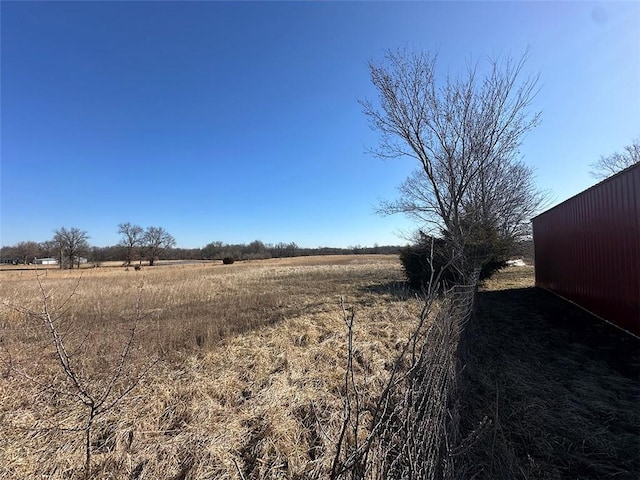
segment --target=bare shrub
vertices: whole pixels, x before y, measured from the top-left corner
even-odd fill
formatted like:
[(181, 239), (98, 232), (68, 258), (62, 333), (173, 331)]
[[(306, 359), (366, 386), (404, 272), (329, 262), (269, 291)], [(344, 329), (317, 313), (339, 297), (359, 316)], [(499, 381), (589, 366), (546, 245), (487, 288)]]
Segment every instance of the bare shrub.
[[(116, 407), (140, 382), (158, 360), (151, 360), (141, 365), (134, 361), (142, 320), (142, 302), (143, 284), (139, 284), (137, 297), (132, 320), (118, 333), (89, 327), (89, 323), (76, 321), (71, 310), (71, 304), (80, 283), (81, 276), (70, 293), (59, 302), (54, 302), (54, 295), (46, 287), (42, 279), (43, 274), (36, 271), (36, 277), (40, 298), (39, 309), (14, 305), (14, 309), (25, 316), (26, 326), (38, 340), (36, 344), (39, 351), (32, 360), (37, 359), (30, 368), (12, 363), (9, 355), (8, 370), (29, 382), (37, 393), (35, 407), (41, 409), (43, 402), (54, 403), (59, 413), (52, 418), (33, 412), (37, 419), (36, 424), (25, 429), (37, 432), (77, 432), (83, 435), (84, 464), (83, 469), (84, 479), (92, 476), (92, 452), (97, 449), (108, 448), (109, 436), (103, 437), (94, 435), (94, 427), (97, 421)], [(105, 341), (105, 337), (111, 335), (120, 336), (121, 348), (114, 351), (112, 339)]]
[[(477, 438), (486, 425), (485, 421), (464, 440), (458, 438), (458, 414), (456, 401), (458, 350), (462, 330), (471, 314), (480, 271), (476, 271), (467, 284), (456, 286), (437, 299), (437, 276), (433, 277), (424, 293), (424, 305), (417, 325), (397, 356), (386, 385), (377, 399), (373, 401), (359, 388), (354, 369), (354, 361), (358, 361), (353, 341), (354, 310), (343, 309), (347, 332), (347, 366), (345, 375), (343, 421), (330, 474), (331, 479), (456, 479), (454, 457)], [(437, 310), (432, 322), (427, 320)]]

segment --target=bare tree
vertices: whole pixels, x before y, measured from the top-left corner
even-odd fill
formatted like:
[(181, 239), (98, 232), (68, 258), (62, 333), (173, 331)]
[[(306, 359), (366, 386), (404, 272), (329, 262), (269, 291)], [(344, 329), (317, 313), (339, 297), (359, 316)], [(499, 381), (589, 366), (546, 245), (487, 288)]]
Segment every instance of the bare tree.
[(142, 243), (145, 250), (145, 254), (150, 266), (154, 266), (154, 262), (165, 249), (175, 246), (176, 242), (173, 236), (168, 233), (163, 227), (148, 227), (143, 236)]
[(69, 229), (63, 227), (56, 230), (55, 229), (53, 241), (60, 253), (60, 268), (63, 268), (65, 258), (67, 261), (68, 268), (73, 268), (74, 263), (78, 263), (79, 268), (79, 259), (81, 255), (88, 251), (89, 247), (88, 242), (89, 237), (87, 232), (74, 227)]
[(590, 165), (593, 170), (590, 173), (592, 177), (601, 180), (615, 174), (624, 169), (640, 162), (640, 136), (634, 139), (630, 145), (625, 146), (623, 152), (616, 152), (608, 156), (600, 156), (599, 160)]
[[(37, 310), (16, 306), (11, 306), (36, 322), (36, 328), (44, 333), (44, 337), (48, 340), (46, 350), (53, 350), (53, 358), (59, 367), (57, 375), (48, 380), (43, 380), (38, 373), (31, 374), (20, 367), (14, 366), (13, 371), (33, 382), (44, 391), (48, 391), (61, 398), (69, 400), (85, 413), (80, 428), (70, 428), (59, 427), (62, 431), (82, 432), (84, 439), (84, 479), (92, 478), (92, 434), (96, 420), (116, 407), (140, 382), (157, 363), (157, 358), (151, 359), (142, 366), (134, 365), (133, 357), (142, 321), (142, 299), (143, 285), (139, 285), (134, 317), (128, 330), (124, 335), (124, 341), (121, 349), (112, 353), (113, 365), (105, 365), (105, 355), (86, 344), (92, 332), (78, 332), (67, 325), (69, 305), (79, 286), (79, 279), (70, 295), (58, 305), (54, 305), (51, 292), (45, 287), (40, 274), (36, 271), (36, 278), (40, 294), (41, 308)], [(100, 371), (87, 371), (87, 356), (100, 363)], [(73, 341), (79, 333), (80, 340)]]
[(22, 263), (26, 265), (26, 264), (31, 263), (40, 252), (40, 247), (37, 242), (29, 241), (23, 241), (15, 245), (14, 250), (17, 255)]
[(40, 250), (45, 256), (55, 257), (60, 252), (56, 245), (54, 240), (50, 239), (42, 242), (39, 244)]
[[(426, 53), (400, 52), (387, 52), (385, 65), (369, 64), (371, 80), (378, 92), (379, 108), (369, 101), (361, 101), (372, 128), (381, 134), (380, 146), (372, 153), (381, 158), (411, 157), (418, 161), (421, 168), (400, 187), (401, 199), (381, 204), (380, 213), (406, 213), (424, 222), (432, 233), (445, 236), (451, 245), (453, 257), (468, 260), (468, 242), (480, 231), (490, 230), (506, 238), (516, 238), (529, 230), (529, 217), (538, 207), (543, 197), (534, 189), (532, 171), (518, 159), (519, 149), (525, 133), (539, 123), (540, 113), (529, 114), (528, 110), (537, 92), (538, 76), (523, 76), (526, 54), (518, 62), (508, 58), (489, 60), (486, 73), (481, 74), (478, 65), (469, 68), (464, 76), (448, 76), (438, 80), (435, 58)], [(464, 266), (465, 270), (474, 270), (481, 257)]]
[(223, 242), (219, 241), (215, 241), (208, 244), (202, 248), (202, 253), (205, 259), (219, 259), (224, 255), (222, 254), (224, 246)]
[(287, 244), (283, 242), (278, 242), (280, 243), (275, 244), (273, 248), (274, 253), (274, 257), (281, 258), (286, 256), (287, 248)]
[(287, 244), (286, 251), (287, 249), (287, 256), (291, 257), (295, 257), (296, 256), (296, 252), (299, 248), (299, 246), (294, 242), (289, 242), (291, 243)]
[(122, 235), (120, 243), (125, 248), (126, 252), (125, 266), (130, 266), (133, 259), (136, 249), (140, 247), (142, 243), (144, 232), (143, 228), (138, 225), (136, 225), (126, 222), (118, 225), (118, 233)]

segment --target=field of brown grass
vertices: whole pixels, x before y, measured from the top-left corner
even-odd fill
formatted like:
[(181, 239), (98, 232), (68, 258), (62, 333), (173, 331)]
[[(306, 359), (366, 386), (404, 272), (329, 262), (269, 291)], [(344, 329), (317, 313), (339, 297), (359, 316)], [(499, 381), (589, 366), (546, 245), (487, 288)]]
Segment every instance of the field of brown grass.
[[(153, 368), (123, 400), (94, 421), (91, 439), (93, 479), (291, 479), (328, 478), (344, 416), (344, 402), (357, 389), (362, 403), (375, 401), (382, 391), (395, 359), (416, 326), (423, 302), (405, 288), (397, 256), (361, 255), (264, 260), (238, 263), (158, 266), (137, 271), (113, 268), (0, 272), (0, 478), (82, 479), (86, 449), (84, 432), (88, 415), (62, 369), (39, 313), (44, 305), (36, 274), (40, 276), (47, 302), (80, 383), (99, 395), (110, 384), (133, 325), (137, 325), (136, 340), (113, 390), (119, 392), (150, 364)], [(554, 296), (533, 287), (533, 267), (511, 267), (482, 283), (476, 299), (475, 314), (465, 328), (458, 358), (460, 369), (455, 400), (463, 449), (456, 450), (454, 478), (591, 479), (610, 478), (631, 479), (640, 476), (640, 418), (637, 407), (640, 396), (640, 349), (636, 340)], [(348, 333), (341, 302), (355, 309), (353, 369), (356, 384), (345, 390)]]
[[(112, 268), (38, 271), (49, 298), (47, 307), (60, 314), (58, 326), (71, 353), (70, 357), (82, 380), (95, 389), (103, 388), (117, 367), (121, 350), (135, 320), (138, 329), (135, 345), (126, 358), (131, 379), (153, 359), (159, 359), (141, 383), (117, 405), (95, 421), (91, 445), (94, 478), (195, 478), (304, 478), (327, 471), (341, 424), (346, 356), (346, 330), (340, 300), (356, 309), (354, 365), (362, 389), (374, 395), (383, 385), (394, 356), (415, 325), (422, 303), (403, 288), (401, 267), (396, 256), (363, 256), (313, 257), (245, 262), (227, 266), (215, 264), (159, 266), (138, 271)], [(53, 348), (40, 322), (25, 311), (39, 311), (43, 305), (35, 271), (0, 271), (0, 348), (0, 478), (81, 478), (84, 456), (82, 426), (87, 412), (67, 390), (50, 386), (65, 385)]]

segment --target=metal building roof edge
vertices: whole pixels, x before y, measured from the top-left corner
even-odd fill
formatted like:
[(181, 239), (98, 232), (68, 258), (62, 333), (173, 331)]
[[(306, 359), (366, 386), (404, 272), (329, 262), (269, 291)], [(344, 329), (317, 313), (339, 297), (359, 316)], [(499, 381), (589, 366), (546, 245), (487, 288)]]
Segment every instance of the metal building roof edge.
[(552, 207), (531, 218), (531, 222), (537, 218), (546, 214), (568, 202), (572, 201), (575, 198), (580, 196), (593, 189), (598, 188), (603, 184), (612, 180), (627, 173), (635, 168), (640, 168), (640, 161), (608, 177), (580, 192), (572, 196)]

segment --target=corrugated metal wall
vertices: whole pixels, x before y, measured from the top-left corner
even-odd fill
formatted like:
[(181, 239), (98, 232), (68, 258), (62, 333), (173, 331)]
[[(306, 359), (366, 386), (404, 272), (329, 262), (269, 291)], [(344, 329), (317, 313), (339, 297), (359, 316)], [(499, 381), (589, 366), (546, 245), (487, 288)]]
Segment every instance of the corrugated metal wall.
[(597, 315), (635, 334), (640, 336), (640, 163), (629, 168), (558, 205), (533, 219), (536, 285), (550, 290), (576, 303)]

